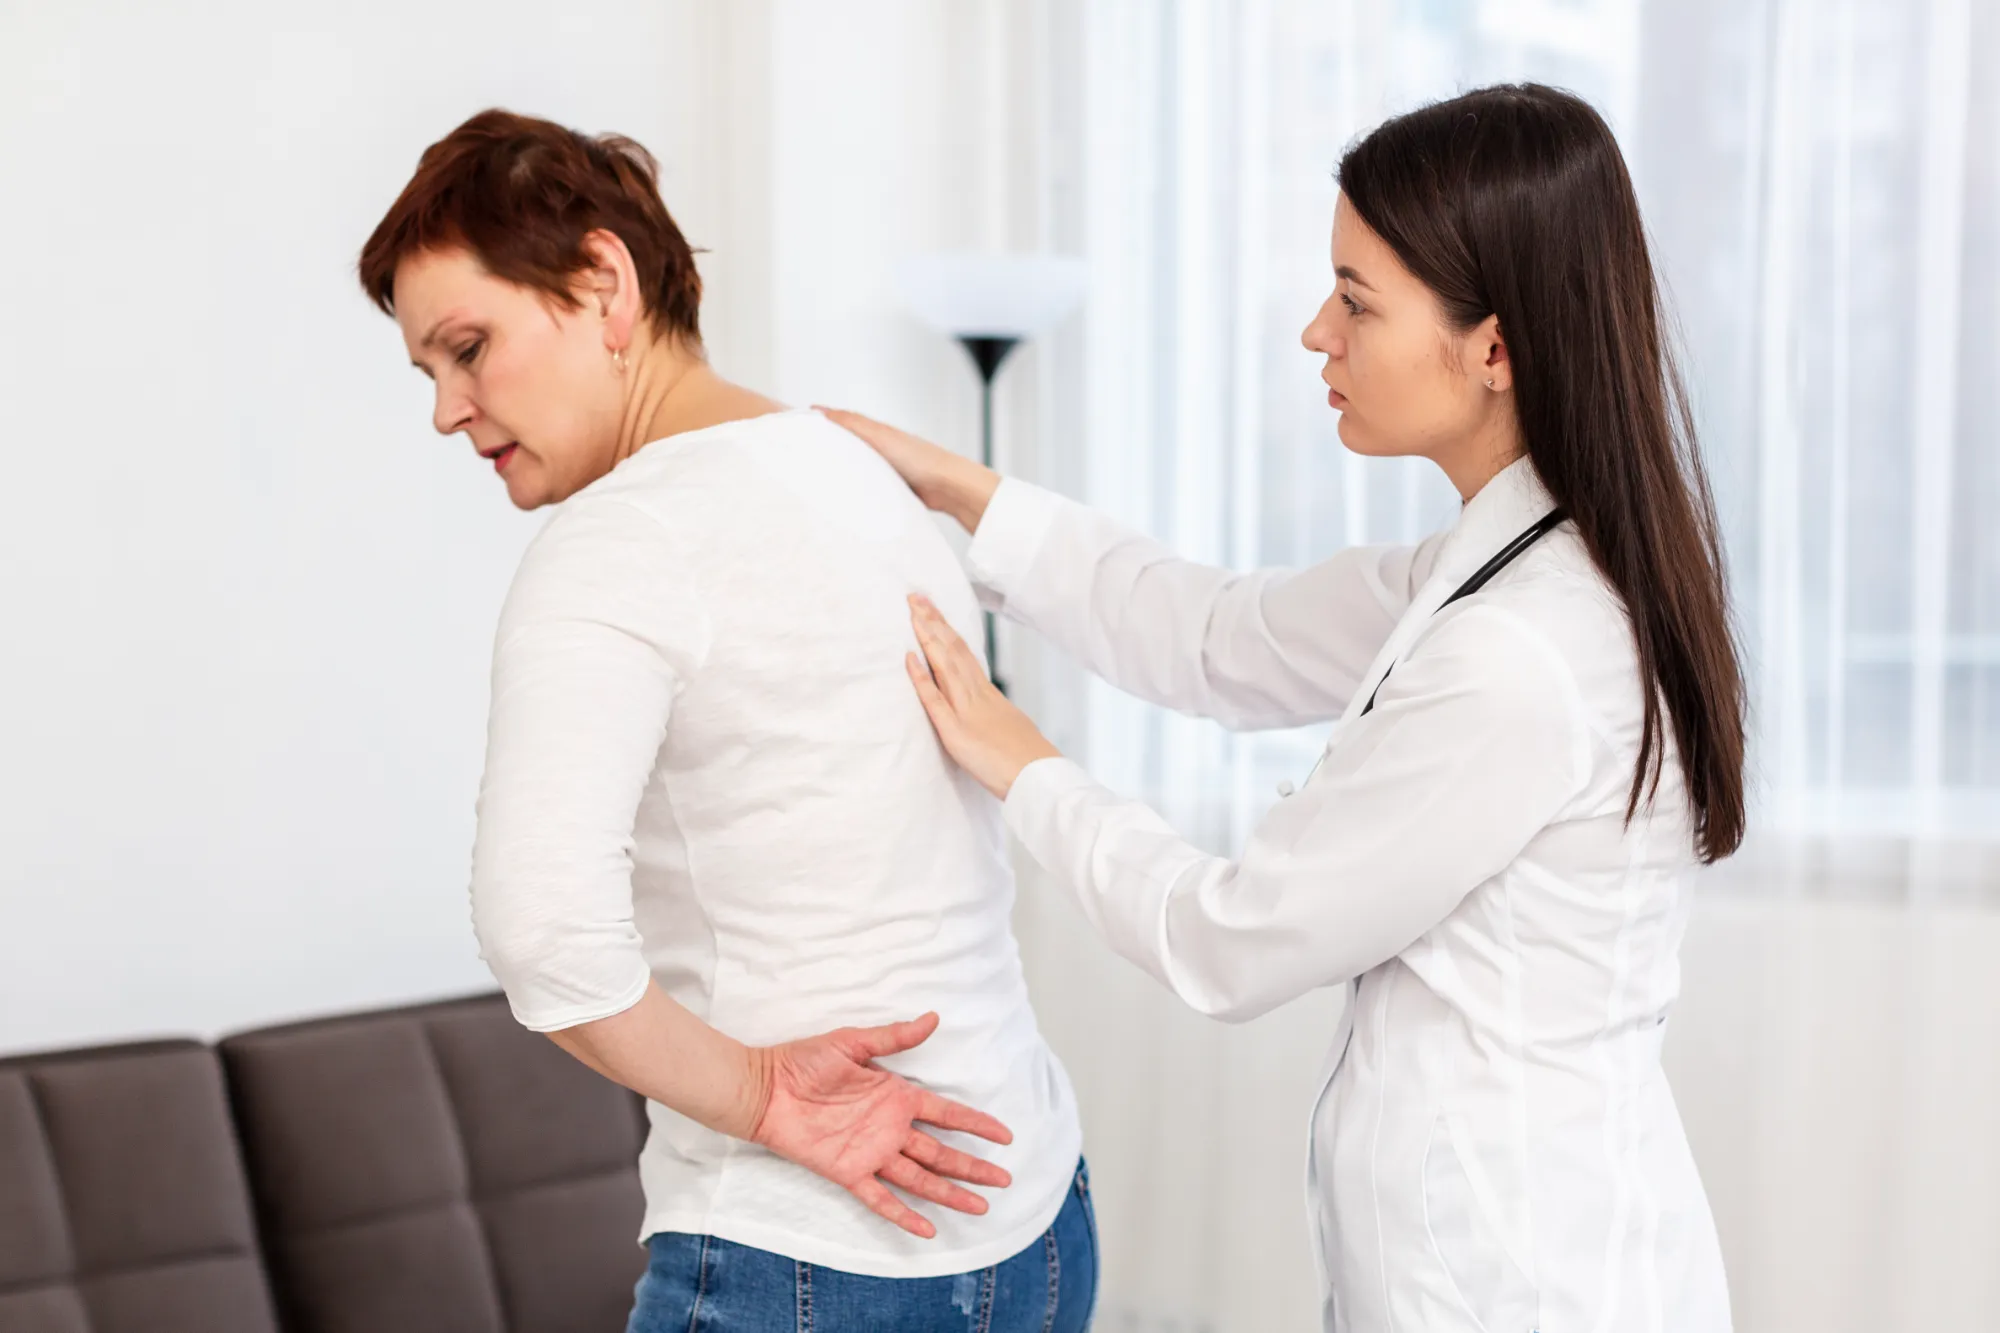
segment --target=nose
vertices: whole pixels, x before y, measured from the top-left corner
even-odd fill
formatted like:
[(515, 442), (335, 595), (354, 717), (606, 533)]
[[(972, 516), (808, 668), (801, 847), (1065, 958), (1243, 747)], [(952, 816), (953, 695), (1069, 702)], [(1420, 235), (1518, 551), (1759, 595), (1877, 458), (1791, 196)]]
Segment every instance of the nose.
[(1337, 359), (1345, 356), (1345, 339), (1337, 324), (1334, 298), (1330, 297), (1304, 329), (1300, 340), (1305, 349)]
[(475, 410), (468, 394), (448, 380), (441, 380), (437, 383), (434, 407), (434, 428), (442, 435), (452, 435), (468, 428), (473, 421)]

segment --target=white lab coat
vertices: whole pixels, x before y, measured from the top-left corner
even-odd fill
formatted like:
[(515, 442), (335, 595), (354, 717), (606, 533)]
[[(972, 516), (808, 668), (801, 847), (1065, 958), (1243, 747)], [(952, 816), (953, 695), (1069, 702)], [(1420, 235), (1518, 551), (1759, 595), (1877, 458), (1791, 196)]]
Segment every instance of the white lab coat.
[(992, 499), (967, 558), (987, 605), (1039, 631), (1126, 692), (1243, 730), (1338, 720), (1318, 769), (1264, 818), (1238, 861), (1198, 851), (1142, 804), (1111, 793), (1066, 759), (1041, 760), (1022, 772), (1005, 802), (1008, 825), (1114, 947), (1204, 1014), (1244, 1021), (1317, 987), (1351, 987), (1310, 1123), (1309, 1214), (1322, 1267), (1325, 1328), (1342, 1333), (1646, 1333), (1721, 1333), (1730, 1326), (1724, 1274), (1711, 1216), (1659, 1059), (1665, 1021), (1677, 993), (1692, 847), (1680, 773), (1671, 747), (1656, 801), (1625, 823), (1643, 702), (1627, 618), (1568, 523), (1544, 536), (1475, 595), (1438, 610), (1470, 573), (1554, 506), (1529, 463), (1519, 460), (1481, 489), (1451, 528), (1415, 547), (1351, 549), (1308, 569), (1235, 574), (1194, 565), (1076, 504), (1010, 479)]

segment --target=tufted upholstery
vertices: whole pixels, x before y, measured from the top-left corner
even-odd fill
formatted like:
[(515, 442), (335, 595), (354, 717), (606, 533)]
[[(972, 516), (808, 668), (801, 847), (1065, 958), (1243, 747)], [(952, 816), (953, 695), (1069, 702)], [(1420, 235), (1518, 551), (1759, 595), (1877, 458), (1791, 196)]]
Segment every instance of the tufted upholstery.
[(284, 1326), (291, 1333), (613, 1333), (623, 1328), (645, 1257), (636, 1240), (643, 1207), (636, 1167), (644, 1131), (643, 1103), (515, 1023), (500, 996), (491, 996), (250, 1032), (221, 1044)]
[(194, 1042), (169, 1042), (0, 1060), (0, 1333), (275, 1333), (276, 1326), (236, 1142), (215, 1054)]

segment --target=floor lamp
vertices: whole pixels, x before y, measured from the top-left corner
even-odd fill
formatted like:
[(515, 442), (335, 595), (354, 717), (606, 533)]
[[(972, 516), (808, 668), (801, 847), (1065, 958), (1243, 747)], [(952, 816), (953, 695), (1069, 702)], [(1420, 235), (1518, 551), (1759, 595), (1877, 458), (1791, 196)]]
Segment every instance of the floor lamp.
[[(1087, 267), (1081, 259), (1050, 254), (957, 254), (912, 255), (897, 268), (897, 283), (904, 303), (925, 322), (956, 339), (969, 355), (981, 381), (981, 462), (994, 466), (993, 385), (998, 372), (1016, 346), (1052, 327), (1081, 303), (1087, 284)], [(984, 618), (986, 659), (994, 682), (1003, 692), (1007, 689), (997, 667), (994, 617), (989, 611)]]

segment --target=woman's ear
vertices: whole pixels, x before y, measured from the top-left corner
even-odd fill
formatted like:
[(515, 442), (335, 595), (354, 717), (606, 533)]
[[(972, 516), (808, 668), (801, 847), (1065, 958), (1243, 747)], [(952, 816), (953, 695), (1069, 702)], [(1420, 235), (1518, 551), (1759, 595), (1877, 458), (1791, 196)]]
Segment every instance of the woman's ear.
[(1468, 336), (1474, 355), (1470, 360), (1484, 388), (1497, 392), (1509, 391), (1512, 386), (1512, 367), (1506, 344), (1499, 327), (1497, 315), (1489, 315)]
[(584, 236), (582, 245), (590, 264), (579, 277), (579, 294), (589, 312), (601, 318), (606, 349), (614, 353), (624, 352), (633, 341), (634, 331), (643, 310), (638, 291), (636, 268), (626, 245), (616, 234), (606, 229), (595, 229)]

